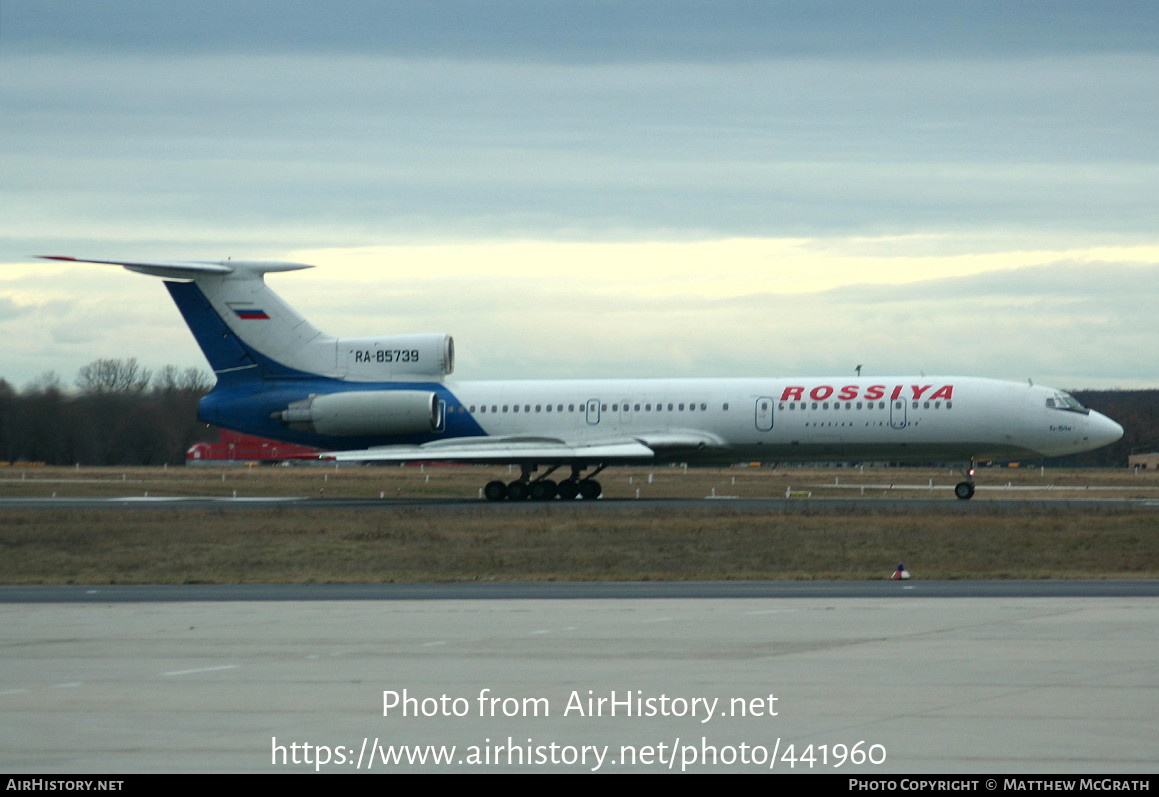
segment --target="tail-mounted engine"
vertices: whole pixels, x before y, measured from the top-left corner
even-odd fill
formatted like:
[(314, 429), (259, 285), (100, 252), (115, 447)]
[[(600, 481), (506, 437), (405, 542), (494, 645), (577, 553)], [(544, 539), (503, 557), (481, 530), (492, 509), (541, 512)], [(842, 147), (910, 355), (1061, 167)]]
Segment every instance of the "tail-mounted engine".
[(432, 431), (440, 426), (440, 404), (434, 392), (401, 390), (397, 391), (353, 391), (311, 396), (289, 404), (286, 410), (273, 413), (271, 418), (284, 422), (292, 429), (336, 436), (367, 436), (412, 434)]
[(410, 379), (440, 380), (454, 370), (454, 345), (451, 335), (433, 333), (365, 338), (341, 338), (336, 341), (337, 369), (348, 379), (359, 381), (378, 381)]

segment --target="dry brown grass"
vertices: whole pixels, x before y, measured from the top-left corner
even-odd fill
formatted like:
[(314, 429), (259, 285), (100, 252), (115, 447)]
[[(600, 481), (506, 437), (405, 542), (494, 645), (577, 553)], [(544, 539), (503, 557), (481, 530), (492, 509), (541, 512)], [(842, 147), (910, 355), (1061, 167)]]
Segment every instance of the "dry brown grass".
[[(138, 510), (0, 510), (0, 583), (285, 583), (504, 580), (873, 579), (885, 577), (900, 560), (920, 578), (1098, 578), (1159, 576), (1159, 513), (1127, 505), (1089, 509), (1063, 504), (1043, 511), (1010, 513), (983, 491), (967, 511), (883, 510), (866, 501), (854, 512), (820, 513), (806, 500), (774, 513), (743, 512), (716, 501), (647, 509), (625, 502), (612, 508), (559, 503), (519, 507), (505, 505), (393, 506), (364, 510), (271, 509), (226, 511)], [(188, 495), (287, 495), (370, 496), (473, 495), (493, 470), (466, 468), (344, 468), (338, 471), (300, 468), (224, 472), (186, 469), (127, 471), (39, 469), (0, 484), (0, 496), (57, 494), (61, 496)], [(603, 481), (609, 494), (630, 497), (640, 488), (644, 497), (719, 495), (783, 495), (786, 489), (859, 480), (863, 483), (953, 484), (949, 471), (755, 470), (624, 470)], [(979, 483), (1042, 487), (1044, 483), (1128, 489), (1100, 492), (1100, 497), (1154, 494), (1159, 480), (1122, 471), (1045, 472), (1034, 470), (980, 473)], [(817, 486), (813, 494), (856, 495), (860, 492)], [(929, 491), (893, 491), (894, 497), (929, 497)], [(938, 494), (956, 508), (950, 492)]]

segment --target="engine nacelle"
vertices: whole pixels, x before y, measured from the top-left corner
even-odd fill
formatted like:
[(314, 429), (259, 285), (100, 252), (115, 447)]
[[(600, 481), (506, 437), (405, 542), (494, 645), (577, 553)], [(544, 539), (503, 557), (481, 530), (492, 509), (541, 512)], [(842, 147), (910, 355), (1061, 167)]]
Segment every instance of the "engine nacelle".
[(440, 425), (440, 405), (436, 393), (424, 391), (350, 391), (339, 393), (316, 395), (291, 403), (286, 410), (273, 413), (271, 417), (282, 421), (294, 429), (336, 436), (360, 436), (399, 435), (429, 432)]
[(364, 338), (341, 338), (336, 341), (336, 356), (338, 371), (348, 379), (360, 381), (380, 381), (408, 379), (440, 380), (454, 370), (454, 344), (451, 336), (439, 333)]

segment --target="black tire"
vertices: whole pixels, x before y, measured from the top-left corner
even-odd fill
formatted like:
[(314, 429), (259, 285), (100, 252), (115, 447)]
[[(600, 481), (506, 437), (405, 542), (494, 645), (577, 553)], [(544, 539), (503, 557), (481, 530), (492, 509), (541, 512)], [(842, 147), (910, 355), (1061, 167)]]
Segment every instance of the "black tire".
[(516, 501), (526, 500), (529, 495), (529, 485), (525, 482), (516, 480), (507, 485), (507, 495), (509, 500)]
[(546, 479), (533, 482), (529, 485), (529, 491), (531, 500), (536, 501), (546, 501), (554, 499), (557, 493), (557, 487), (554, 481)]
[(593, 479), (584, 479), (579, 484), (579, 494), (582, 499), (587, 500), (596, 500), (602, 493), (602, 487), (599, 482)]
[(579, 493), (579, 482), (569, 479), (559, 483), (557, 487), (557, 493), (560, 499), (565, 501), (574, 500)]
[(968, 500), (972, 498), (975, 492), (975, 486), (973, 483), (964, 481), (957, 484), (954, 489), (956, 497), (961, 500)]
[(502, 501), (506, 499), (508, 494), (507, 487), (502, 481), (492, 481), (487, 483), (483, 490), (484, 496), (488, 501)]

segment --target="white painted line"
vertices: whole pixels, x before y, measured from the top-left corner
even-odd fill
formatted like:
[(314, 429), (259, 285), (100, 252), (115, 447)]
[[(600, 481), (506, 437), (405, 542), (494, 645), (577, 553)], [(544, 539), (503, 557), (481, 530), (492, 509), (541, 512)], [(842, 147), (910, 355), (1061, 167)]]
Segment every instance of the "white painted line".
[(220, 666), (174, 671), (163, 673), (164, 676), (175, 676), (200, 673), (219, 671), (237, 668), (241, 665), (222, 665)]

